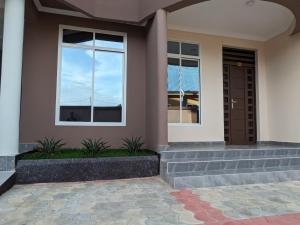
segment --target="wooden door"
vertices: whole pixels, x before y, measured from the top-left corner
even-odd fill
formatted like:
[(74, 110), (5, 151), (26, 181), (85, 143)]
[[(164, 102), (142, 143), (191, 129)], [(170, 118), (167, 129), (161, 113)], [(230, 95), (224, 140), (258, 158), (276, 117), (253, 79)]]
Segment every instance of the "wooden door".
[(234, 145), (239, 145), (256, 144), (256, 132), (255, 109), (255, 64), (244, 63), (240, 62), (224, 62), (224, 114), (225, 136), (225, 140), (227, 144)]

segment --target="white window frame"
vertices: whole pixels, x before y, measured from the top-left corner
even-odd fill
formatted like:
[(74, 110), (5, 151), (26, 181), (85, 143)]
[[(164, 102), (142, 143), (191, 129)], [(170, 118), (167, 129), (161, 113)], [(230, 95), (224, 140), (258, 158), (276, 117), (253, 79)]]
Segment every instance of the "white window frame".
[[(195, 42), (191, 41), (183, 40), (170, 39), (167, 41), (175, 42), (179, 43), (179, 54), (169, 53), (168, 54), (168, 58), (174, 58), (179, 59), (180, 68), (182, 64), (182, 60), (191, 60), (198, 61), (199, 69), (199, 100), (198, 104), (199, 110), (199, 123), (184, 123), (180, 122), (174, 123), (169, 123), (168, 121), (168, 126), (184, 126), (189, 127), (189, 126), (193, 127), (197, 127), (202, 126), (203, 122), (203, 118), (202, 103), (203, 105), (202, 98), (202, 72), (201, 47), (200, 43)], [(199, 52), (198, 56), (194, 56), (181, 54), (181, 45), (182, 43), (193, 44), (198, 45), (199, 51)], [(180, 104), (180, 119), (182, 119), (182, 104)]]
[[(110, 127), (119, 126), (126, 126), (126, 118), (127, 108), (126, 104), (127, 98), (126, 93), (127, 95), (127, 33), (111, 31), (95, 29), (79, 27), (75, 26), (63, 25), (59, 25), (58, 51), (57, 74), (56, 99), (55, 122), (55, 126), (106, 126)], [(122, 122), (93, 122), (93, 110), (94, 102), (92, 99), (91, 111), (91, 122), (60, 121), (60, 99), (61, 77), (62, 50), (63, 47), (83, 49), (87, 49), (92, 50), (95, 58), (95, 51), (97, 50), (102, 51), (124, 53), (123, 62), (123, 93), (122, 118)], [(113, 35), (122, 36), (124, 41), (124, 49), (120, 49), (101, 47), (95, 46), (95, 44), (92, 46), (76, 44), (63, 43), (63, 29), (68, 29), (72, 30), (81, 31), (92, 32), (94, 37), (93, 42), (95, 42), (95, 36), (96, 33)], [(94, 86), (95, 68), (93, 68), (93, 73), (92, 77), (93, 81), (92, 87), (93, 91), (92, 94), (93, 99), (94, 93)], [(95, 60), (92, 61), (95, 63)]]

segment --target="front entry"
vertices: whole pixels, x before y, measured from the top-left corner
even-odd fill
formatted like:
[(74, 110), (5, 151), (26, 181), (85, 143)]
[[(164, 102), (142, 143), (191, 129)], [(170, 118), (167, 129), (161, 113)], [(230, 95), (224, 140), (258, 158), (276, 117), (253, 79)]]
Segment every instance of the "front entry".
[(224, 97), (224, 131), (226, 144), (231, 145), (247, 145), (256, 143), (256, 103), (255, 98), (256, 94), (255, 89), (255, 52), (253, 51), (229, 48), (223, 48), (223, 75)]

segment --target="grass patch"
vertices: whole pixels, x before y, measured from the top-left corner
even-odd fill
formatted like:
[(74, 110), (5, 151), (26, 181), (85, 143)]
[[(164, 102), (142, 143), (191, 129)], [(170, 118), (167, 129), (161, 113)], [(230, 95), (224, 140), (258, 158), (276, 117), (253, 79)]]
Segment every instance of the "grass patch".
[(23, 154), (20, 158), (20, 159), (25, 160), (29, 160), (50, 159), (62, 159), (91, 158), (95, 158), (116, 157), (126, 157), (143, 156), (147, 156), (156, 155), (156, 153), (152, 151), (148, 150), (141, 150), (137, 152), (131, 152), (125, 149), (111, 149), (101, 152), (96, 153), (93, 157), (84, 150), (78, 149), (62, 149), (62, 150), (52, 153), (44, 153), (37, 151), (30, 152)]
[(52, 153), (46, 153), (35, 151), (29, 152), (24, 154), (20, 156), (20, 159), (25, 160), (29, 160), (50, 159), (71, 159), (92, 158), (96, 158), (117, 157), (124, 157), (143, 156), (147, 156), (156, 155), (156, 153), (152, 151), (148, 150), (141, 150), (137, 152), (129, 152), (128, 150), (124, 149), (109, 149), (109, 150), (97, 153), (93, 156), (90, 155), (90, 154), (83, 150), (79, 149), (62, 149), (64, 150), (57, 151), (51, 154)]

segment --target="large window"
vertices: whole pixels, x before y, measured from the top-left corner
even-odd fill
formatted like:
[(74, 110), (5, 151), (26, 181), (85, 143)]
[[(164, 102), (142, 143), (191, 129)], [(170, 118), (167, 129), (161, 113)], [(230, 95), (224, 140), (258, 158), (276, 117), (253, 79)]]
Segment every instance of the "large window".
[(195, 44), (181, 42), (169, 41), (168, 44), (168, 120), (170, 124), (200, 124), (201, 120), (200, 99), (200, 66), (199, 45)]
[(59, 62), (56, 121), (57, 125), (100, 125), (112, 126), (125, 125), (125, 104), (126, 70), (126, 34), (86, 29), (81, 29), (65, 26), (60, 26)]

